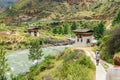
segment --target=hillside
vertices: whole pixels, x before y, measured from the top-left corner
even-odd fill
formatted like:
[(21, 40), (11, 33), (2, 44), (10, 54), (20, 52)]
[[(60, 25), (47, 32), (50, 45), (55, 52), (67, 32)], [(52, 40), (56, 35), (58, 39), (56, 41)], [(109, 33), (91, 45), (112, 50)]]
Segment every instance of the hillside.
[(4, 11), (2, 10), (4, 9), (0, 8), (0, 13)]
[(103, 19), (101, 20), (107, 19), (111, 19), (114, 14), (115, 12), (116, 14), (116, 10), (118, 10), (120, 6), (120, 1), (115, 1), (99, 0), (96, 1), (92, 0), (33, 0), (19, 0), (19, 1), (3, 13), (2, 16), (12, 17), (13, 18), (18, 20), (18, 18), (22, 20), (23, 21), (28, 21), (33, 20), (31, 21), (41, 20), (48, 19), (46, 20), (51, 20), (55, 19), (60, 20), (72, 20), (89, 19)]

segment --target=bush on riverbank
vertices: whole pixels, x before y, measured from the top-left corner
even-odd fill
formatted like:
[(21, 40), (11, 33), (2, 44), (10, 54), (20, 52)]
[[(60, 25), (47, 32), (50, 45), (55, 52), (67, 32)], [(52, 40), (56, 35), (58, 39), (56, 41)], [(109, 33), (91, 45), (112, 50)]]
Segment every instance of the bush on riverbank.
[[(95, 70), (95, 66), (92, 61), (91, 61), (89, 57), (88, 57), (82, 53), (81, 54), (75, 53), (79, 50), (76, 51), (76, 50), (65, 49), (64, 54), (65, 54), (67, 55), (65, 56), (67, 57), (64, 57), (62, 56), (64, 60), (64, 63), (62, 65), (58, 66), (58, 68), (53, 72), (53, 76), (55, 79), (62, 80), (94, 80)], [(66, 54), (67, 53), (65, 52), (69, 52), (69, 53)], [(70, 51), (67, 51), (68, 50)]]
[(88, 68), (91, 69), (95, 70), (95, 66), (93, 62), (91, 61), (90, 57), (88, 57), (84, 55), (76, 61), (78, 64), (83, 65)]
[(58, 68), (56, 72), (55, 78), (56, 77), (60, 80), (94, 80), (94, 71), (92, 71), (92, 70), (87, 68), (86, 66), (78, 64), (75, 62), (71, 62), (68, 64), (63, 64), (63, 66)]

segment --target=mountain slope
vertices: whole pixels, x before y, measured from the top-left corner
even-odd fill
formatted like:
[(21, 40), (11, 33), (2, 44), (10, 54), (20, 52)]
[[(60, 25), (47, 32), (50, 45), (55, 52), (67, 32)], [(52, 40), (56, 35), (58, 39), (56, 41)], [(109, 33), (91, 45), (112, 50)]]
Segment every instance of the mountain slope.
[(20, 0), (10, 8), (8, 10), (7, 9), (3, 15), (9, 17), (19, 17), (17, 16), (24, 18), (22, 17), (26, 18), (26, 20), (30, 18), (33, 20), (50, 19), (48, 20), (55, 19), (95, 19), (93, 18), (98, 19), (105, 19), (109, 18), (110, 20), (111, 16), (113, 16), (117, 9), (118, 10), (120, 8), (120, 4), (119, 6), (120, 1), (116, 2), (117, 1), (113, 2), (109, 1), (109, 2), (106, 0), (96, 0), (98, 1), (92, 0), (33, 0), (35, 1), (31, 0)]
[[(66, 18), (70, 18), (79, 17), (77, 16), (82, 17), (78, 14), (81, 14), (83, 17), (84, 15), (81, 11), (87, 11), (85, 15), (86, 16), (89, 16), (93, 14), (93, 12), (89, 11), (89, 10), (94, 3), (95, 5), (94, 1), (90, 0), (89, 1), (87, 0), (86, 1), (80, 0), (33, 0), (35, 1), (31, 0), (20, 0), (8, 10), (6, 12), (7, 16), (25, 15), (30, 16), (37, 16), (37, 18), (44, 18), (49, 17), (49, 18), (51, 17), (52, 19), (63, 18), (68, 19)], [(15, 13), (13, 14), (8, 14), (10, 13)]]

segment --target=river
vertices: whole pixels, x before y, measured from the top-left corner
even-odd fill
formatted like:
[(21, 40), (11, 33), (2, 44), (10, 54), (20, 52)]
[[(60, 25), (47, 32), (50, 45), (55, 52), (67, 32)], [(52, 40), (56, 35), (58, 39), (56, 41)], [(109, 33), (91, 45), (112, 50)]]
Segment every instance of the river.
[[(10, 75), (11, 73), (15, 75), (19, 75), (17, 74), (28, 72), (30, 67), (34, 64), (31, 60), (28, 59), (29, 50), (27, 49), (23, 50), (19, 50), (11, 53), (6, 56), (6, 58), (9, 60), (7, 62), (11, 70), (10, 72), (7, 72), (7, 75)], [(65, 49), (63, 48), (70, 47), (72, 46), (68, 45), (66, 46), (56, 46), (52, 47), (42, 48), (44, 56), (42, 57), (40, 61), (42, 61), (43, 60), (45, 56), (50, 55), (56, 55), (63, 51)]]

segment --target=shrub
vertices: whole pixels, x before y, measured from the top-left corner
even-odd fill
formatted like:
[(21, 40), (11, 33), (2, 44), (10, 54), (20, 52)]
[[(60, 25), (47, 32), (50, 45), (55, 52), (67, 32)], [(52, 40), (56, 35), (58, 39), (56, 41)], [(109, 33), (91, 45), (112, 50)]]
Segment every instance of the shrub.
[(102, 4), (103, 3), (97, 3), (93, 8), (93, 10), (100, 7)]
[(46, 57), (44, 58), (46, 59), (55, 59), (55, 56), (49, 55)]
[(113, 64), (113, 58), (112, 60), (113, 56), (114, 55), (110, 55), (108, 51), (109, 51), (108, 47), (104, 46), (102, 49), (101, 53), (100, 54), (102, 59), (108, 62)]
[(76, 64), (76, 62), (70, 62), (69, 64), (65, 64), (61, 67), (60, 67), (56, 70), (58, 70), (56, 73), (57, 76), (59, 80), (93, 80), (94, 78), (94, 71), (91, 70), (86, 67), (87, 66)]
[(115, 16), (113, 20), (112, 25), (118, 24), (120, 21), (120, 11), (119, 9)]
[(8, 50), (12, 50), (12, 46), (4, 46), (4, 48)]
[(91, 61), (90, 57), (84, 55), (80, 57), (77, 61), (78, 64), (83, 65), (91, 69), (94, 69), (95, 71), (95, 66), (93, 62)]
[(61, 54), (57, 57), (60, 59), (65, 59), (70, 53), (74, 53), (72, 52), (74, 51), (69, 48), (65, 48), (63, 52), (61, 52)]
[(75, 59), (76, 55), (78, 55), (79, 52), (78, 51), (74, 51), (68, 48), (66, 48), (63, 53), (61, 58), (64, 59), (64, 63), (59, 66), (55, 71), (53, 74), (53, 78), (54, 77), (59, 80), (94, 80), (95, 70), (95, 66), (91, 60), (90, 58), (85, 55), (81, 54), (76, 60), (77, 61), (72, 60)]
[(64, 58), (64, 62), (67, 62), (73, 59), (76, 55), (76, 53), (74, 52), (70, 52), (72, 53), (68, 53), (70, 54)]
[(28, 47), (30, 44), (30, 42), (25, 42), (23, 45), (26, 47)]
[(14, 80), (26, 80), (24, 76), (25, 75), (20, 74), (16, 76), (11, 76), (11, 79)]
[(43, 65), (40, 67), (40, 71), (44, 71), (47, 67), (47, 65)]
[(53, 59), (55, 59), (55, 56), (48, 55), (50, 56), (45, 57), (45, 59), (40, 65), (40, 71), (44, 71), (45, 69), (50, 67), (53, 63)]
[(5, 43), (6, 42), (1, 40), (0, 43), (0, 45), (4, 45)]

